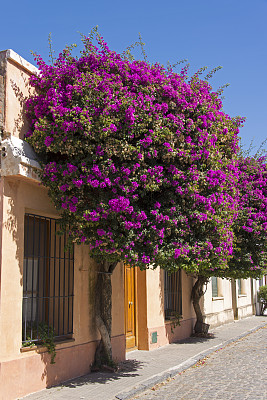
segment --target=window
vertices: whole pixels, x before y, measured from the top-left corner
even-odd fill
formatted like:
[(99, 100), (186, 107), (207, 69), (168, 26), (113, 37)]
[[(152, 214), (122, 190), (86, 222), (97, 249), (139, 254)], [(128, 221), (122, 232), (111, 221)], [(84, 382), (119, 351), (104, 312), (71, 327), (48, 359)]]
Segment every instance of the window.
[(179, 270), (170, 274), (166, 271), (164, 271), (164, 303), (165, 319), (170, 319), (178, 315), (182, 315), (182, 300), (181, 277), (181, 271)]
[(212, 288), (212, 297), (218, 297), (218, 279), (217, 277), (213, 277), (211, 278)]
[(237, 279), (238, 292), (238, 296), (243, 296), (241, 295), (245, 296), (246, 294), (246, 284), (244, 279)]
[(74, 273), (74, 257), (73, 248), (65, 249), (67, 242), (67, 234), (61, 235), (56, 234), (61, 230), (58, 221), (54, 219), (31, 214), (25, 214), (24, 237), (23, 291), (22, 330), (22, 342), (33, 341), (37, 342), (40, 338), (40, 331), (44, 329), (53, 329), (55, 338), (63, 338), (73, 334), (73, 295)]
[(238, 295), (241, 295), (242, 293), (242, 288), (241, 279), (237, 279), (238, 291)]

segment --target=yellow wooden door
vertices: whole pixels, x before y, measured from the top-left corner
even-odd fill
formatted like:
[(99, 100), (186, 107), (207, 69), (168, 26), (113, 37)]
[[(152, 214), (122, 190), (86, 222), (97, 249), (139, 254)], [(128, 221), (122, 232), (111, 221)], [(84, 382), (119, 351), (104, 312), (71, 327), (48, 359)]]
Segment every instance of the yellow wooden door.
[(125, 265), (125, 323), (126, 345), (126, 350), (136, 347), (136, 314), (135, 291), (135, 268), (131, 268), (129, 265)]

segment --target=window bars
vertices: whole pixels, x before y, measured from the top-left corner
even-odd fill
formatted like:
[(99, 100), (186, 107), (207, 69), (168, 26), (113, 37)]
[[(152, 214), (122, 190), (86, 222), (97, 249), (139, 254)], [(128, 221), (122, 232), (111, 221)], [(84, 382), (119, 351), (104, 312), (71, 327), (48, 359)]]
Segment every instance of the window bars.
[(218, 297), (218, 278), (216, 277), (211, 277), (212, 289), (212, 297)]
[(73, 333), (73, 306), (74, 284), (74, 254), (73, 247), (66, 250), (67, 240), (67, 233), (60, 235), (56, 234), (60, 231), (59, 221), (55, 219), (27, 213), (25, 214), (24, 235), (23, 290), (22, 331), (22, 343), (37, 342), (41, 339), (42, 332), (46, 331), (49, 335), (49, 330), (53, 332), (55, 339), (67, 337)]
[(243, 293), (243, 291), (242, 288), (243, 290), (242, 283), (241, 279), (237, 279), (238, 293), (238, 295), (242, 295)]
[(178, 316), (182, 316), (182, 297), (181, 274), (181, 270), (176, 271), (170, 274), (166, 271), (164, 271), (164, 303), (165, 319), (171, 319)]

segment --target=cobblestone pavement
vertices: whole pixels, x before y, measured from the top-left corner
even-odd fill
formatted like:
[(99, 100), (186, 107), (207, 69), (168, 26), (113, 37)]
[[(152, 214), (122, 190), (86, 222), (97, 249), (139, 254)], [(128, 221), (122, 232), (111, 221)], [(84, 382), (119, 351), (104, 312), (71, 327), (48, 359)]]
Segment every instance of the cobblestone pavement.
[(200, 361), (194, 366), (176, 376), (134, 398), (137, 400), (196, 400), (200, 399), (207, 400), (211, 399), (216, 400), (246, 400), (267, 399), (267, 327), (264, 327), (228, 345), (224, 348), (216, 351), (204, 359)]

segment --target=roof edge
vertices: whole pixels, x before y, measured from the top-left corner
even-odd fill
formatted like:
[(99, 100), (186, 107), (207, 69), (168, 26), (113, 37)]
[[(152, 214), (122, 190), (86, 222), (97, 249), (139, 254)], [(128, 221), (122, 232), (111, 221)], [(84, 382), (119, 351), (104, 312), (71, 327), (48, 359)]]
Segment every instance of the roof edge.
[(38, 68), (34, 66), (34, 65), (30, 63), (25, 59), (17, 53), (11, 49), (7, 49), (7, 50), (0, 51), (0, 55), (2, 53), (6, 53), (6, 58), (7, 60), (11, 60), (16, 63), (23, 67), (23, 68), (29, 72), (34, 74), (38, 74)]

